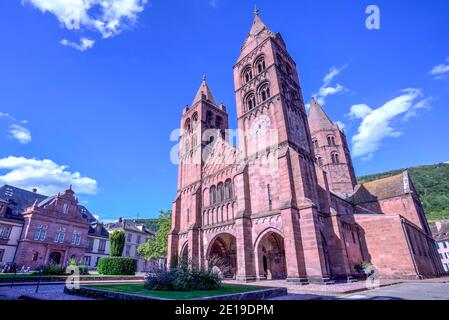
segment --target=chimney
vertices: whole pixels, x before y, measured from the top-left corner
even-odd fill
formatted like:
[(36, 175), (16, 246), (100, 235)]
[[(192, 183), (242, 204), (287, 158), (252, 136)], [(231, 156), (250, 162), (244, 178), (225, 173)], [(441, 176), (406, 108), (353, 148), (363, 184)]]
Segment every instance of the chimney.
[(33, 193), (37, 193), (37, 188), (33, 188), (32, 191)]
[(118, 220), (119, 223), (122, 223), (123, 220), (121, 216)]

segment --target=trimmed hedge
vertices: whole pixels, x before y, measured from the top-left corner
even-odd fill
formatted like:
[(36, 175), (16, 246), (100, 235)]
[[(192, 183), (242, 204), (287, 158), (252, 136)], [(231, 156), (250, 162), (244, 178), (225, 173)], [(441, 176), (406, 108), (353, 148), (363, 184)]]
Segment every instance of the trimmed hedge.
[(99, 260), (97, 267), (98, 274), (107, 275), (134, 275), (137, 269), (137, 260), (132, 258), (124, 257), (104, 257)]

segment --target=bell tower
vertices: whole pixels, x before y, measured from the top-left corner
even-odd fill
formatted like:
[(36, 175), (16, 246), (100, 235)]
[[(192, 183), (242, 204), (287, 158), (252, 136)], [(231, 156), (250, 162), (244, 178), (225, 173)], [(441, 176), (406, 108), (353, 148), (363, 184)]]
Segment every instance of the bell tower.
[[(239, 143), (247, 164), (246, 169), (239, 180), (246, 181), (248, 189), (241, 192), (248, 200), (239, 210), (236, 230), (241, 235), (237, 237), (237, 245), (243, 247), (246, 252), (252, 252), (251, 228), (253, 216), (279, 214), (282, 221), (286, 261), (287, 281), (301, 283), (311, 281), (321, 282), (329, 280), (330, 272), (327, 268), (319, 217), (318, 185), (309, 127), (296, 64), (288, 53), (286, 45), (281, 35), (270, 30), (261, 19), (256, 8), (251, 29), (242, 46), (238, 60), (234, 67), (234, 78), (239, 134)], [(239, 259), (238, 271), (247, 270), (246, 274), (237, 275), (241, 279), (250, 279), (253, 271), (250, 254), (247, 260)], [(271, 165), (264, 167), (265, 160), (275, 161)]]
[[(172, 206), (172, 227), (169, 235), (168, 256), (173, 257), (181, 256), (180, 251), (196, 266), (200, 265), (201, 254), (200, 249), (200, 241), (202, 221), (201, 217), (202, 203), (202, 183), (205, 154), (209, 148), (220, 136), (224, 139), (228, 123), (228, 115), (223, 104), (217, 105), (204, 75), (203, 79), (191, 105), (184, 108), (181, 117), (178, 174), (178, 185), (177, 194)], [(188, 238), (188, 246), (180, 249), (180, 233)]]
[[(259, 11), (255, 8), (254, 15), (254, 20), (250, 31), (243, 45), (237, 62), (234, 67), (234, 79), (239, 129), (243, 135), (240, 140), (244, 153), (247, 157), (258, 151), (256, 142), (262, 140), (264, 147), (272, 144), (276, 138), (279, 144), (288, 142), (309, 153), (311, 149), (306, 112), (296, 65), (287, 50), (285, 42), (280, 34), (272, 32), (260, 18)], [(270, 142), (270, 133), (278, 137), (271, 136)]]

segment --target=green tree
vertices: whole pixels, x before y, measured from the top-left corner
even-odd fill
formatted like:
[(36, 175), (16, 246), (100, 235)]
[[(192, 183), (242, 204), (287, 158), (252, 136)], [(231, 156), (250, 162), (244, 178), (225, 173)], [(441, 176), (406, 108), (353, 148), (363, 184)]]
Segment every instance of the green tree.
[(167, 211), (162, 211), (162, 209), (159, 213), (159, 217), (157, 222), (158, 228), (155, 239), (148, 239), (148, 241), (138, 247), (138, 252), (141, 257), (147, 260), (154, 259), (162, 258), (167, 256), (168, 250), (168, 235), (171, 228), (171, 210)]
[(123, 251), (125, 244), (125, 232), (121, 230), (116, 230), (110, 234), (110, 256), (113, 257), (118, 257), (122, 256)]

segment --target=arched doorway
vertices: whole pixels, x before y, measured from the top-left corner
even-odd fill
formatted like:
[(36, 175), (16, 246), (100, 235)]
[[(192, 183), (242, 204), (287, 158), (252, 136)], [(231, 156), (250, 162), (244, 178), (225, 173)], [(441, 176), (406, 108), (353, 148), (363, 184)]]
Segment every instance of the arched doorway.
[(189, 265), (189, 247), (187, 242), (183, 247), (181, 251), (180, 259), (180, 263), (183, 265)]
[(56, 265), (61, 263), (61, 253), (59, 252), (52, 252), (49, 256), (48, 263), (51, 264), (56, 264)]
[(277, 233), (272, 231), (269, 231), (263, 235), (257, 245), (258, 271), (259, 279), (271, 280), (274, 279), (285, 279), (287, 275), (286, 272), (286, 264), (283, 237)]
[(237, 273), (237, 266), (236, 243), (236, 238), (229, 234), (221, 234), (214, 239), (211, 243), (208, 250), (207, 256), (208, 268), (216, 271), (220, 273), (223, 278), (234, 279)]

